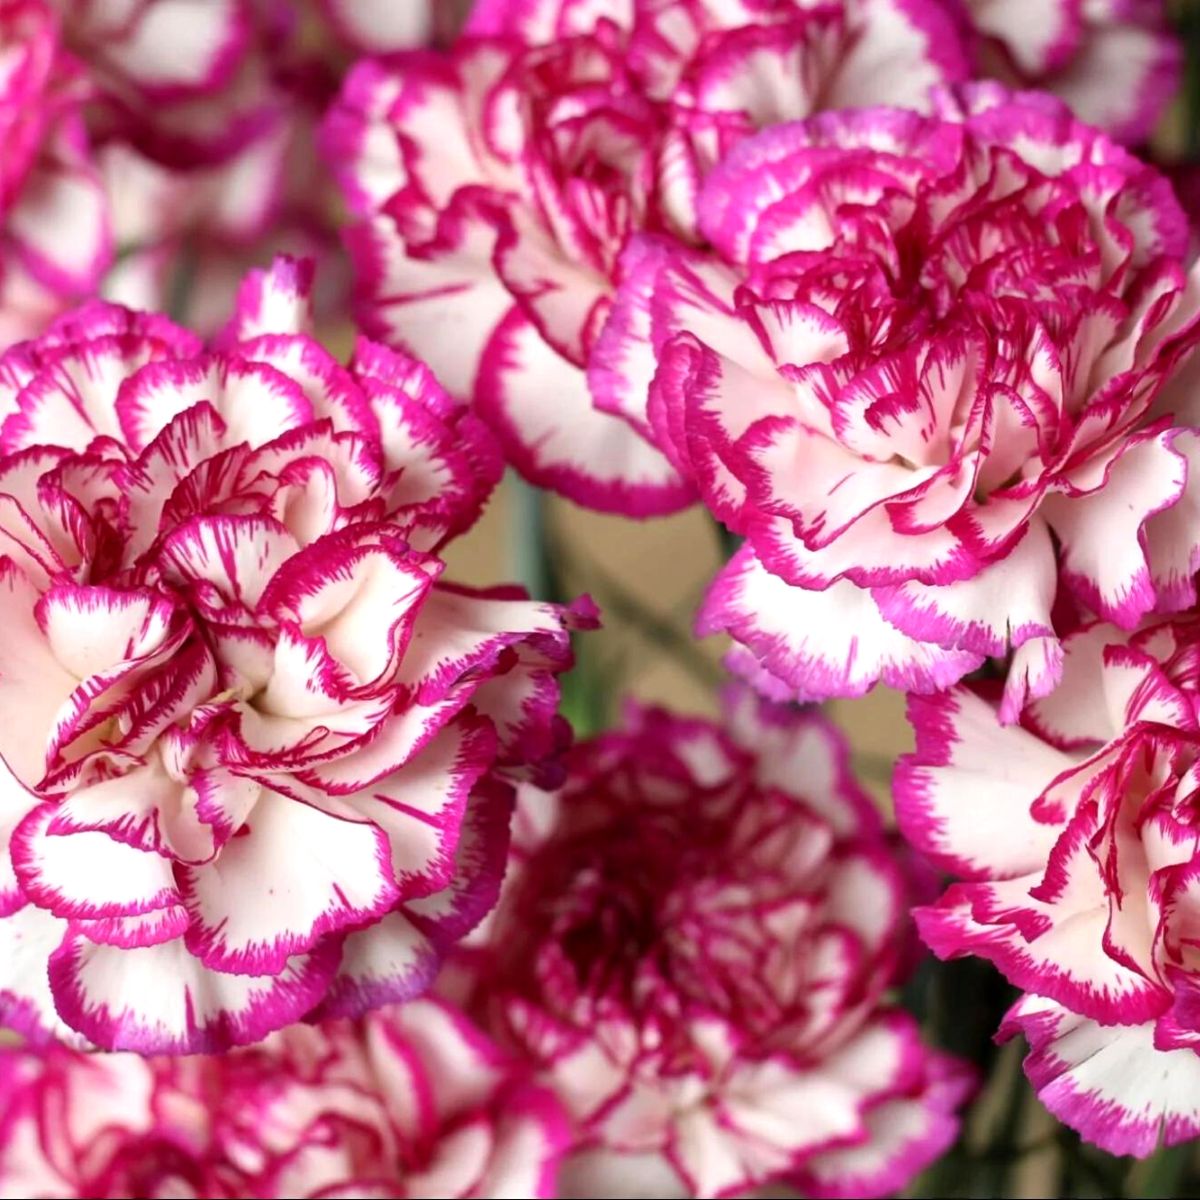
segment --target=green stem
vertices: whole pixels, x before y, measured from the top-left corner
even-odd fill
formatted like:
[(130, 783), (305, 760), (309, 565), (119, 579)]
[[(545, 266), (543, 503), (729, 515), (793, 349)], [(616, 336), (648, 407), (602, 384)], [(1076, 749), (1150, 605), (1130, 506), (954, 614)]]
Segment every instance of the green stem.
[(1184, 50), (1184, 68), (1181, 92), (1184, 113), (1183, 152), (1185, 160), (1195, 161), (1200, 150), (1200, 6), (1192, 0), (1177, 0), (1170, 8), (1170, 15)]
[(546, 496), (538, 489), (534, 488), (513, 472), (509, 476), (507, 482), (511, 507), (510, 538), (511, 572), (535, 600), (553, 600), (552, 591), (553, 575), (549, 564)]
[(168, 314), (176, 321), (182, 324), (187, 324), (189, 314), (188, 307), (198, 271), (198, 261), (195, 246), (189, 243), (185, 245), (176, 259), (174, 276), (169, 281), (166, 303)]
[(1029, 1091), (1021, 1066), (1020, 1059), (1023, 1052), (1019, 1043), (1013, 1042), (1007, 1047), (1001, 1059), (997, 1060), (996, 1073), (1003, 1071), (1010, 1076), (1008, 1091), (1002, 1115), (994, 1130), (985, 1155), (986, 1161), (981, 1172), (981, 1190), (983, 1194), (1001, 1196), (1011, 1194), (1011, 1173), (1019, 1158), (1017, 1144), (1021, 1121)]
[(1062, 1197), (1072, 1197), (1076, 1191), (1079, 1161), (1079, 1142), (1077, 1137), (1064, 1129), (1059, 1131), (1058, 1195)]
[(720, 522), (715, 522), (714, 526), (722, 559), (727, 562), (740, 546), (742, 540), (740, 536), (734, 533)]
[(594, 586), (593, 591), (602, 610), (618, 620), (634, 626), (645, 638), (673, 655), (689, 674), (706, 687), (718, 686), (725, 678), (718, 667), (700, 653), (687, 633), (681, 631), (669, 621), (658, 616), (612, 579), (602, 579), (593, 575)]
[(1161, 1197), (1172, 1197), (1186, 1194), (1181, 1186), (1187, 1168), (1195, 1151), (1193, 1146), (1185, 1144), (1159, 1150), (1153, 1157), (1138, 1165), (1130, 1175), (1129, 1190), (1131, 1195), (1149, 1200), (1156, 1200)]
[(598, 660), (594, 644), (586, 635), (574, 641), (575, 667), (563, 677), (561, 711), (571, 726), (577, 738), (589, 738), (610, 727), (615, 716), (614, 701), (620, 696), (623, 671), (620, 662), (606, 664)]

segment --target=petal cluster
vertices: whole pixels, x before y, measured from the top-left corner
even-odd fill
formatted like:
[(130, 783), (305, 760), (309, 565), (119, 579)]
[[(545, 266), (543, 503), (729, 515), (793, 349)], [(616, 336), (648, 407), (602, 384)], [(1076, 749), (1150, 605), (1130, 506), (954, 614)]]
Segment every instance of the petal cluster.
[(726, 630), (741, 644), (732, 661), (771, 694), (811, 698), (860, 694), (878, 680), (925, 692), (951, 684), (987, 658), (1015, 651), (1006, 712), (1052, 687), (1062, 661), (1055, 601), (1068, 597), (1128, 629), (1155, 608), (1183, 608), (1196, 600), (1192, 575), (1200, 554), (1193, 507), (1194, 390), (1167, 385), (1198, 337), (1197, 288), (1185, 271), (1187, 226), (1165, 180), (1047, 97), (975, 85), (938, 95), (935, 116), (892, 109), (847, 110), (775, 127), (738, 145), (708, 177), (700, 195), (701, 224), (712, 253), (644, 235), (626, 252), (627, 275), (595, 356), (592, 373), (614, 402), (641, 412), (672, 461), (745, 544), (714, 584), (700, 619), (702, 631)]
[(32, 1036), (56, 1033), (111, 1049), (195, 1053), (251, 1042), (308, 1014), (349, 1015), (423, 990), (444, 947), (470, 928), (492, 902), (504, 860), (511, 773), (536, 771), (559, 747), (556, 675), (570, 664), (568, 629), (592, 616), (526, 600), (517, 589), (478, 592), (443, 582), (439, 546), (474, 521), (501, 468), (488, 432), (444, 394), (422, 364), (364, 341), (345, 368), (305, 332), (309, 270), (283, 259), (246, 282), (237, 314), (215, 349), (161, 317), (98, 304), (58, 321), (49, 333), (0, 357), (0, 608), (8, 634), (0, 651), (3, 865), (0, 869), (0, 1010)]
[(1200, 960), (1195, 933), (1200, 916), (1200, 758), (1200, 625), (1192, 617), (1150, 624), (1132, 634), (1102, 622), (1085, 626), (1067, 638), (1064, 680), (1053, 695), (1030, 706), (1024, 727), (1001, 726), (994, 705), (966, 688), (909, 702), (918, 748), (897, 770), (897, 811), (906, 836), (938, 865), (962, 877), (935, 905), (916, 911), (922, 937), (942, 957), (972, 954), (988, 958), (1025, 993), (1006, 1018), (1003, 1033), (1025, 1032), (1032, 1048), (1025, 1070), (1046, 1105), (1062, 1120), (1111, 1153), (1144, 1155), (1200, 1134)]
[(108, 202), (92, 153), (82, 114), (89, 88), (78, 64), (66, 50), (57, 14), (47, 0), (8, 0), (0, 6), (0, 225), (0, 348), (36, 332), (52, 315), (95, 290), (112, 253)]
[(788, 1180), (808, 1195), (885, 1195), (902, 1187), (952, 1140), (966, 1080), (958, 1064), (921, 1046), (913, 1019), (882, 1000), (899, 967), (907, 918), (906, 880), (882, 837), (873, 808), (847, 772), (845, 745), (822, 717), (766, 710), (745, 695), (731, 701), (727, 729), (654, 710), (632, 710), (623, 728), (576, 747), (564, 789), (553, 801), (527, 793), (521, 862), (489, 932), (477, 1001), (490, 1029), (540, 1066), (578, 1124), (578, 1136), (563, 1177), (573, 1195), (640, 1195), (648, 1185), (703, 1196), (739, 1194), (773, 1180)]
[(0, 1193), (46, 1197), (111, 1196), (271, 1200), (275, 1197), (551, 1197), (557, 1159), (565, 1139), (566, 1124), (551, 1095), (533, 1084), (456, 1010), (435, 1001), (423, 1000), (370, 1015), (362, 1023), (335, 1022), (278, 1033), (261, 1046), (217, 1058), (149, 1059), (129, 1054), (89, 1055), (61, 1046), (0, 1049), (0, 1127)]
[(861, 106), (887, 101), (920, 110), (927, 108), (930, 87), (967, 77), (969, 47), (940, 0), (832, 0), (813, 5), (803, 0), (605, 0), (593, 4), (570, 0), (477, 0), (465, 28), (469, 35), (516, 38), (524, 44), (541, 46), (594, 32), (601, 24), (619, 33), (639, 86), (646, 95), (712, 116), (741, 117), (757, 127), (806, 116), (819, 109)]
[(834, 104), (860, 104), (898, 93), (923, 105), (929, 84), (962, 78), (965, 67), (956, 29), (935, 4), (874, 0), (862, 5), (639, 3), (484, 3), (477, 6), (465, 36), (444, 59), (416, 53), (363, 62), (351, 73), (326, 125), (327, 156), (358, 219), (348, 232), (363, 325), (374, 337), (409, 347), (431, 363), (453, 393), (470, 398), (499, 434), (508, 457), (527, 478), (593, 508), (642, 517), (672, 511), (694, 498), (690, 485), (650, 442), (644, 414), (632, 414), (589, 387), (587, 372), (623, 273), (620, 257), (635, 233), (650, 231), (689, 242), (697, 240), (696, 198), (701, 178), (737, 141), (764, 123)]

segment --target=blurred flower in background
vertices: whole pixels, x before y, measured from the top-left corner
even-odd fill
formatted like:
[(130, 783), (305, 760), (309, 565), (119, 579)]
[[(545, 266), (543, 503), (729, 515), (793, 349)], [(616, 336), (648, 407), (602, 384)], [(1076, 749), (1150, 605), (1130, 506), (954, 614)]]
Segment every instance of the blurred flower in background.
[(9, 1197), (245, 1198), (302, 1197), (553, 1197), (556, 1168), (566, 1137), (566, 1121), (549, 1091), (537, 1087), (458, 1012), (440, 1002), (424, 1000), (374, 1014), (363, 1021), (294, 1027), (253, 1048), (220, 1057), (156, 1059), (129, 1054), (89, 1055), (60, 1046), (0, 1049), (0, 1194)]
[(1134, 145), (1150, 138), (1180, 89), (1183, 71), (1184, 50), (1169, 23), (1163, 0), (1047, 0), (1031, 6), (1023, 0), (945, 0), (962, 15), (973, 41), (976, 74), (1051, 92), (1064, 101), (1080, 119), (1103, 129), (1119, 140)]
[(44, 0), (4, 0), (0, 5), (0, 208), (0, 348), (38, 332), (54, 314), (94, 292), (112, 257), (112, 235), (109, 205), (92, 152), (82, 110), (91, 90), (85, 72), (64, 46), (57, 14)]
[(923, 1046), (913, 1019), (884, 1000), (905, 958), (908, 882), (885, 840), (873, 807), (852, 776), (841, 736), (822, 716), (768, 708), (743, 691), (728, 697), (725, 727), (656, 710), (631, 709), (622, 727), (575, 747), (563, 791), (553, 798), (525, 789), (518, 805), (518, 860), (483, 948), (474, 952), (475, 1005), (499, 1040), (535, 1063), (578, 1124), (577, 1141), (564, 1167), (564, 1188), (572, 1195), (733, 1195), (773, 1181), (789, 1181), (808, 1196), (887, 1195), (904, 1186), (953, 1140), (970, 1075), (962, 1065)]

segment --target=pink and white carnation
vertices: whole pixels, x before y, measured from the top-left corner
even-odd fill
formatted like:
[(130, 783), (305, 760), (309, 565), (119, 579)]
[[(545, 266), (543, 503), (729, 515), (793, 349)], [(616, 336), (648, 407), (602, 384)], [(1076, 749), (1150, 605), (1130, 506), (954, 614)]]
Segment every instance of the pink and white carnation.
[(158, 162), (186, 168), (228, 160), (260, 136), (264, 129), (280, 119), (271, 91), (268, 64), (256, 48), (256, 33), (268, 22), (277, 27), (287, 20), (287, 7), (272, 0), (50, 0), (60, 13), (65, 39), (85, 65), (93, 87), (88, 121), (98, 141), (121, 140)]
[(1066, 102), (1080, 119), (1100, 127), (1122, 142), (1141, 143), (1151, 135), (1181, 87), (1184, 52), (1179, 39), (1171, 30), (1163, 0), (1039, 0), (1031, 5), (1025, 0), (947, 0), (963, 21), (975, 44), (976, 67), (980, 73), (1014, 84), (1050, 91)]
[(989, 959), (1025, 994), (1007, 1015), (1001, 1034), (1025, 1033), (1032, 1048), (1025, 1070), (1047, 1108), (1082, 1136), (1112, 1153), (1140, 1155), (1200, 1136), (1200, 829), (1197, 822), (1200, 732), (1200, 623), (1191, 615), (1126, 632), (1102, 622), (1086, 625), (1066, 639), (1064, 679), (1055, 693), (1029, 706), (1023, 727), (1002, 726), (993, 703), (963, 686), (937, 697), (909, 698), (917, 750), (899, 764), (895, 785), (898, 816), (905, 835), (937, 865), (961, 877), (936, 904), (916, 911), (922, 937), (940, 957), (976, 955)]
[(470, 399), (499, 435), (508, 458), (528, 479), (590, 507), (642, 517), (676, 510), (695, 498), (691, 487), (650, 441), (645, 419), (590, 393), (586, 372), (622, 275), (621, 256), (633, 235), (643, 230), (694, 241), (698, 182), (729, 147), (764, 122), (808, 113), (821, 104), (860, 103), (896, 91), (918, 103), (930, 83), (959, 77), (963, 65), (954, 28), (934, 4), (871, 0), (859, 19), (837, 5), (810, 11), (789, 1), (766, 10), (687, 3), (668, 5), (480, 4), (450, 59), (414, 54), (365, 61), (352, 72), (326, 125), (326, 154), (357, 218), (347, 237), (356, 268), (360, 318), (371, 335), (410, 348), (431, 363), (453, 393)]
[(113, 216), (120, 259), (104, 280), (104, 296), (134, 307), (165, 308), (208, 334), (221, 326), (244, 272), (282, 250), (319, 258), (326, 310), (339, 314), (349, 303), (349, 272), (337, 271), (336, 192), (316, 160), (315, 128), (353, 51), (381, 52), (425, 43), (446, 20), (436, 20), (431, 0), (381, 4), (376, 0), (215, 0), (196, 3), (192, 0), (58, 0), (67, 40), (86, 64), (93, 96), (87, 114), (99, 145), (97, 153)]
[(511, 776), (541, 771), (563, 742), (555, 677), (571, 663), (568, 629), (591, 623), (593, 609), (532, 603), (517, 589), (472, 590), (443, 582), (439, 547), (475, 520), (502, 467), (484, 426), (447, 397), (421, 363), (363, 340), (345, 367), (306, 332), (310, 271), (286, 259), (247, 279), (234, 320), (212, 348), (163, 317), (95, 303), (0, 357), (0, 606), (7, 635), (0, 647), (0, 1016), (26, 1033), (145, 1053), (204, 1053), (255, 1041), (302, 1017), (349, 1015), (423, 991), (444, 948), (472, 927), (494, 901), (506, 851)]
[(215, 1058), (144, 1058), (134, 1054), (89, 1055), (60, 1045), (0, 1048), (0, 1195), (73, 1198), (81, 1196), (160, 1197), (273, 1200), (277, 1197), (548, 1197), (554, 1195), (555, 1168), (566, 1139), (566, 1124), (551, 1093), (530, 1083), (524, 1074), (457, 1011), (439, 1002), (422, 1000), (373, 1014), (360, 1023), (338, 1022), (287, 1030), (258, 1047)]
[[(120, 258), (103, 282), (104, 297), (134, 307), (167, 308), (206, 334), (219, 329), (246, 271), (282, 250), (320, 259), (323, 291), (337, 279), (333, 186), (321, 182), (313, 147), (315, 122), (335, 90), (336, 42), (325, 38), (323, 55), (298, 48), (305, 15), (297, 5), (224, 0), (202, 4), (157, 0), (134, 6), (78, 0), (65, 4), (69, 32), (91, 74), (97, 97), (88, 114), (99, 144), (97, 154), (111, 203)], [(336, 306), (345, 305), (349, 287), (344, 282)]]
[(108, 205), (92, 155), (81, 112), (88, 88), (77, 63), (64, 49), (55, 10), (43, 0), (0, 0), (0, 205), (0, 349), (39, 331), (51, 317), (94, 291), (112, 253)]
[(768, 710), (744, 693), (730, 702), (726, 728), (653, 710), (631, 710), (624, 727), (575, 748), (564, 789), (548, 807), (532, 796), (519, 872), (501, 901), (478, 972), (477, 1008), (500, 1041), (536, 1062), (573, 1117), (579, 1132), (562, 1174), (566, 1195), (731, 1195), (781, 1180), (812, 1196), (892, 1195), (953, 1141), (967, 1078), (959, 1064), (921, 1045), (914, 1020), (883, 999), (903, 956), (907, 915), (906, 880), (881, 834), (878, 816), (849, 773), (845, 743), (819, 714)]
[(625, 257), (627, 276), (592, 361), (596, 387), (631, 414), (640, 412), (679, 471), (694, 481), (708, 507), (746, 542), (713, 584), (699, 619), (702, 632), (727, 631), (739, 643), (732, 664), (773, 696), (811, 699), (862, 694), (877, 681), (922, 692), (948, 686), (989, 658), (1015, 653), (1004, 714), (1052, 688), (1062, 664), (1056, 598), (1071, 597), (1127, 629), (1152, 610), (1192, 605), (1200, 539), (1192, 458), (1200, 452), (1193, 390), (1163, 390), (1200, 335), (1196, 283), (1184, 271), (1188, 227), (1165, 179), (1047, 97), (976, 85), (940, 96), (937, 116), (885, 108), (831, 113), (777, 127), (740, 144), (709, 176), (700, 195), (701, 224), (712, 254), (653, 237), (636, 237)]

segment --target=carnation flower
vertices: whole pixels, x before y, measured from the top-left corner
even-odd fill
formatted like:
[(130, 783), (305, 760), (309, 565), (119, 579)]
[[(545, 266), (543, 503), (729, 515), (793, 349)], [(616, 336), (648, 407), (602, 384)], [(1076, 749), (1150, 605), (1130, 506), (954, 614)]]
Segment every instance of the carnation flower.
[(228, 158), (288, 114), (280, 112), (298, 80), (286, 78), (303, 42), (310, 87), (328, 86), (321, 77), (344, 65), (350, 52), (379, 53), (424, 45), (447, 18), (435, 19), (435, 0), (408, 0), (396, 6), (368, 0), (152, 0), (114, 5), (110, 0), (48, 0), (61, 15), (65, 39), (86, 65), (94, 85), (92, 120), (98, 132), (131, 142), (158, 161), (183, 168)]
[(0, 603), (8, 636), (0, 648), (0, 753), (6, 766), (0, 887), (0, 1013), (31, 1036), (72, 1035), (107, 1049), (193, 1053), (250, 1042), (308, 1014), (349, 1015), (422, 990), (443, 947), (470, 928), (492, 902), (504, 860), (511, 772), (535, 771), (560, 743), (556, 675), (571, 662), (567, 631), (592, 615), (528, 601), (518, 589), (476, 591), (443, 583), (439, 546), (474, 520), (502, 468), (486, 429), (447, 398), (423, 365), (364, 341), (346, 369), (305, 332), (308, 271), (284, 259), (246, 281), (236, 317), (215, 349), (163, 318), (95, 303), (0, 358)]
[[(0, 221), (26, 174), (24, 207), (13, 229), (37, 241), (32, 252), (18, 255), (22, 272), (6, 266), (0, 245), (0, 348), (41, 331), (52, 316), (103, 286), (106, 295), (164, 304), (174, 288), (186, 240), (202, 233), (203, 250), (187, 292), (202, 301), (212, 289), (214, 259), (245, 247), (281, 217), (280, 180), (293, 112), (288, 111), (256, 40), (275, 5), (255, 8), (245, 0), (140, 0), (135, 4), (98, 0), (7, 0), (0, 8), (0, 44), (15, 47), (8, 97), (0, 83), (0, 134), (13, 125), (3, 108), (12, 102), (24, 125), (28, 150), (42, 147), (33, 167), (22, 152), (0, 166)], [(221, 310), (227, 313), (237, 282), (227, 280)], [(14, 183), (2, 178), (12, 162)], [(111, 264), (114, 241), (120, 262)]]
[(695, 199), (700, 177), (734, 143), (762, 122), (806, 114), (819, 104), (860, 103), (897, 91), (917, 104), (930, 82), (957, 78), (963, 65), (954, 30), (935, 4), (874, 0), (870, 4), (809, 9), (788, 1), (760, 13), (755, 5), (488, 3), (478, 6), (470, 28), (482, 36), (461, 39), (449, 61), (414, 54), (363, 63), (350, 76), (326, 126), (327, 155), (359, 220), (348, 232), (364, 328), (384, 341), (404, 345), (428, 360), (455, 394), (470, 398), (500, 436), (508, 458), (529, 479), (592, 508), (641, 517), (671, 511), (691, 502), (694, 493), (649, 440), (645, 418), (589, 394), (586, 370), (621, 276), (620, 256), (634, 233), (646, 230), (691, 240), (697, 237)]
[(1200, 912), (1200, 828), (1197, 811), (1200, 728), (1200, 622), (1192, 617), (1150, 624), (1131, 635), (1103, 622), (1085, 626), (1066, 639), (1063, 683), (1052, 695), (1029, 706), (1025, 727), (1002, 727), (993, 704), (962, 686), (943, 696), (909, 699), (918, 746), (897, 770), (897, 810), (905, 835), (937, 865), (962, 877), (936, 905), (916, 911), (921, 935), (940, 957), (985, 956), (1025, 993), (1008, 1015), (1001, 1033), (1025, 1032), (1032, 1048), (1025, 1070), (1049, 1110), (1109, 1153), (1141, 1155), (1200, 1135), (1200, 967), (1196, 933)]
[(1016, 652), (1005, 715), (1052, 686), (1061, 663), (1055, 597), (1066, 594), (1127, 629), (1158, 606), (1182, 608), (1196, 601), (1192, 576), (1200, 554), (1189, 461), (1197, 451), (1190, 389), (1163, 389), (1198, 337), (1195, 287), (1183, 271), (1188, 229), (1166, 181), (1049, 98), (979, 85), (940, 96), (935, 117), (886, 108), (827, 114), (769, 130), (740, 144), (709, 177), (700, 196), (701, 225), (716, 252), (691, 251), (665, 239), (636, 238), (625, 258), (628, 275), (594, 356), (593, 371), (613, 402), (642, 413), (679, 470), (694, 480), (713, 513), (747, 541), (710, 590), (700, 621), (702, 631), (728, 630), (741, 646), (732, 662), (773, 694), (811, 698), (861, 694), (877, 680), (923, 692), (950, 685), (988, 657)]
[(57, 18), (44, 0), (0, 0), (0, 209), (0, 348), (37, 331), (47, 319), (94, 290), (111, 254), (108, 208), (91, 153), (80, 109), (87, 92), (76, 63), (62, 48)]
[[(283, 248), (321, 260), (323, 287), (334, 281), (329, 191), (314, 181), (313, 124), (334, 86), (317, 67), (297, 70), (291, 61), (296, 17), (290, 6), (245, 4), (244, 0), (223, 0), (199, 6), (152, 0), (131, 14), (116, 13), (109, 4), (83, 3), (72, 6), (76, 39), (101, 96), (89, 115), (101, 143), (97, 153), (112, 206), (121, 259), (103, 282), (105, 297), (136, 307), (167, 307), (207, 334), (219, 328), (248, 267)], [(178, 76), (164, 95), (158, 70)]]
[(372, 1015), (359, 1024), (335, 1021), (318, 1028), (298, 1027), (276, 1035), (261, 1046), (217, 1058), (148, 1059), (132, 1054), (89, 1055), (64, 1047), (0, 1048), (0, 1117), (5, 1133), (0, 1149), (0, 1193), (69, 1198), (84, 1196), (234, 1198), (319, 1197), (552, 1197), (555, 1168), (567, 1131), (551, 1094), (534, 1086), (457, 1011), (425, 999)]
[(979, 70), (995, 78), (1051, 91), (1067, 103), (1078, 117), (1131, 144), (1149, 137), (1180, 87), (1184, 55), (1179, 40), (1169, 29), (1165, 5), (1159, 0), (1050, 0), (1031, 6), (1022, 0), (951, 0), (975, 35)]
[(120, 260), (104, 280), (104, 295), (134, 307), (170, 307), (206, 333), (219, 329), (245, 271), (281, 250), (320, 258), (327, 310), (340, 314), (349, 300), (349, 272), (337, 271), (336, 195), (318, 167), (314, 128), (353, 52), (382, 52), (425, 43), (435, 31), (432, 0), (410, 0), (382, 7), (376, 0), (308, 0), (288, 4), (222, 0), (200, 3), (147, 0), (132, 6), (104, 0), (58, 0), (67, 41), (82, 61), (92, 88), (88, 116), (114, 220)]
[(185, 168), (231, 156), (253, 139), (271, 116), (267, 102), (265, 65), (251, 52), (258, 14), (250, 0), (209, 0), (205, 3), (181, 3), (177, 0), (146, 0), (135, 5), (112, 4), (107, 0), (50, 0), (61, 15), (65, 39), (85, 65), (93, 87), (88, 121), (99, 140), (120, 137), (154, 158)]
[(880, 833), (878, 817), (848, 771), (845, 744), (817, 714), (769, 711), (743, 695), (729, 707), (730, 731), (656, 710), (634, 711), (623, 728), (575, 748), (566, 785), (551, 810), (532, 813), (518, 874), (498, 909), (480, 971), (478, 1004), (500, 1038), (539, 1065), (577, 1123), (578, 1139), (564, 1170), (564, 1188), (574, 1195), (728, 1195), (781, 1179), (814, 1196), (891, 1195), (952, 1141), (966, 1077), (957, 1063), (921, 1046), (913, 1019), (882, 1001), (903, 954), (907, 898), (904, 878)]

